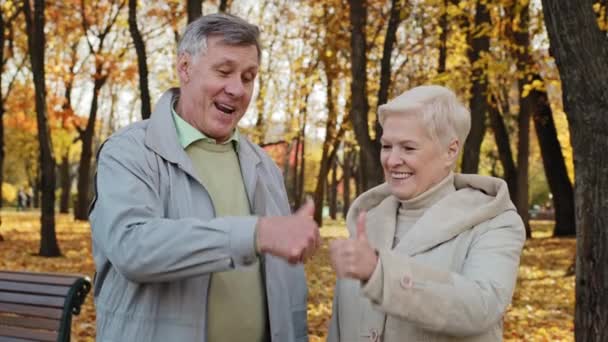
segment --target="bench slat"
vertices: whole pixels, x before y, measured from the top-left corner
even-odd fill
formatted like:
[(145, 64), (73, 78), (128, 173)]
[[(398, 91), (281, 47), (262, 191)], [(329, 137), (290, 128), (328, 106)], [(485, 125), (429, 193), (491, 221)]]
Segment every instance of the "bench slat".
[(0, 325), (0, 342), (5, 338), (2, 336), (8, 337), (29, 339), (34, 341), (53, 342), (57, 341), (57, 332), (35, 331), (21, 328), (4, 326)]
[(0, 302), (0, 312), (12, 313), (30, 316), (34, 317), (38, 317), (56, 319), (60, 319), (62, 316), (62, 309), (54, 308), (47, 308), (20, 304), (8, 303), (4, 303)]
[(36, 295), (0, 292), (0, 302), (15, 303), (34, 305), (38, 305), (42, 306), (51, 307), (63, 308), (65, 301), (65, 297), (50, 296)]
[(26, 328), (31, 328), (43, 330), (58, 331), (60, 323), (58, 319), (52, 319), (40, 318), (17, 316), (4, 316), (0, 314), (0, 325), (9, 326), (21, 327)]
[(18, 272), (12, 272), (0, 271), (0, 280), (4, 280), (16, 282), (35, 283), (41, 284), (58, 285), (70, 286), (74, 284), (78, 277), (68, 276), (59, 276), (47, 274), (37, 275), (39, 274), (30, 274)]
[(4, 336), (0, 336), (1, 340), (0, 341), (5, 342), (32, 342), (32, 340), (28, 339), (16, 338)]
[(48, 295), (67, 296), (67, 295), (71, 287), (65, 286), (47, 285), (27, 283), (22, 283), (0, 280), (0, 292), (6, 292), (4, 291), (22, 293), (41, 294)]

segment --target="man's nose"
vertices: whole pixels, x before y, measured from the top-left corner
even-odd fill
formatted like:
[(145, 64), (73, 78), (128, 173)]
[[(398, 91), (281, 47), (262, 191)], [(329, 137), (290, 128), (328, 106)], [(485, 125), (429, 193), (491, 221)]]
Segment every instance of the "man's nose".
[(234, 77), (229, 80), (225, 87), (225, 92), (229, 95), (233, 97), (240, 97), (244, 95), (245, 93), (245, 87), (241, 79), (236, 77)]

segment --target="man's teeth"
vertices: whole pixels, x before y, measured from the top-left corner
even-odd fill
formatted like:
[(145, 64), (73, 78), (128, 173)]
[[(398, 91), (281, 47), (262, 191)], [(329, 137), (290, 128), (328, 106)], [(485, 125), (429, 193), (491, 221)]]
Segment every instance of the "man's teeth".
[(397, 179), (405, 179), (409, 178), (412, 174), (413, 173), (407, 172), (392, 172), (391, 175), (392, 178)]
[(219, 103), (215, 103), (216, 107), (221, 111), (226, 113), (229, 114), (233, 113), (235, 110), (235, 108), (231, 106), (226, 105)]

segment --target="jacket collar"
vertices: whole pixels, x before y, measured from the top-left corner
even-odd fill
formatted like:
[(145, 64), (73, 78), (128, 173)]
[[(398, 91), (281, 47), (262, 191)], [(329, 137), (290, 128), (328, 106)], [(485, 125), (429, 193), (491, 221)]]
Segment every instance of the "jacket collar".
[[(515, 210), (514, 206), (510, 200), (506, 184), (503, 180), (497, 178), (474, 175), (455, 174), (454, 181), (456, 191), (438, 201), (435, 205), (428, 209), (403, 238), (395, 248), (411, 256), (425, 251), (453, 238), (463, 232), (508, 210)], [(395, 232), (397, 211), (400, 203), (397, 198), (391, 194), (389, 186), (385, 183), (370, 190), (362, 195), (353, 203), (353, 207), (347, 215), (347, 224), (352, 237), (356, 230), (356, 219), (360, 210), (370, 210), (367, 218), (366, 227), (371, 244), (376, 248), (391, 249)]]
[[(163, 94), (156, 104), (155, 108), (150, 118), (145, 138), (145, 145), (161, 157), (166, 160), (177, 165), (192, 177), (200, 181), (195, 171), (191, 160), (178, 140), (177, 132), (171, 111), (171, 104), (174, 97), (179, 95), (179, 88), (171, 88)], [(256, 168), (261, 162), (261, 158), (251, 142), (245, 137), (241, 135), (238, 147), (238, 156), (244, 183), (250, 203), (253, 203), (255, 188), (256, 190), (257, 176)]]

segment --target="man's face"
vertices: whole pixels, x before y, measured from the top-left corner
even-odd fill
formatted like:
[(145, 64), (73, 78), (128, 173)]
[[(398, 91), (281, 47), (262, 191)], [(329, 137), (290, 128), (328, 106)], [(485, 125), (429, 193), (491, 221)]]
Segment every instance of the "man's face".
[(196, 57), (186, 54), (179, 55), (177, 69), (181, 85), (181, 93), (176, 109), (182, 118), (203, 133), (219, 142), (223, 142), (230, 138), (233, 131), (244, 114), (250, 102), (259, 65), (258, 52), (255, 45), (243, 46), (235, 46), (222, 43), (222, 36), (209, 36), (207, 40), (207, 49)]

